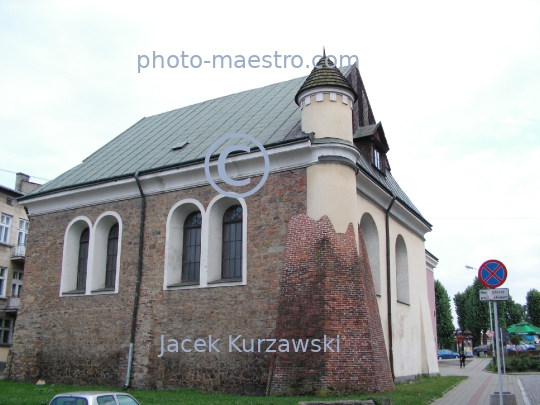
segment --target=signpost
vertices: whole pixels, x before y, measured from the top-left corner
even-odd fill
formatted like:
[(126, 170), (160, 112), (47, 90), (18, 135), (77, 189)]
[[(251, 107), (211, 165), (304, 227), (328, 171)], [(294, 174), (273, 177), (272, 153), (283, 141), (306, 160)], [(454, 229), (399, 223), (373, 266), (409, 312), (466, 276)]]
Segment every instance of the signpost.
[(508, 301), (509, 299), (509, 292), (508, 288), (499, 288), (495, 289), (485, 290), (480, 290), (480, 301)]
[[(505, 301), (509, 299), (509, 292), (507, 288), (497, 289), (506, 281), (507, 275), (507, 270), (503, 263), (497, 260), (488, 260), (481, 265), (478, 271), (478, 280), (490, 290), (480, 290), (480, 301), (489, 301), (490, 306), (492, 301)], [(497, 361), (499, 393), (499, 401), (500, 405), (503, 405), (502, 379), (501, 374), (501, 364), (500, 359), (501, 355), (499, 327), (498, 322), (498, 307), (496, 303), (494, 305), (495, 330)]]

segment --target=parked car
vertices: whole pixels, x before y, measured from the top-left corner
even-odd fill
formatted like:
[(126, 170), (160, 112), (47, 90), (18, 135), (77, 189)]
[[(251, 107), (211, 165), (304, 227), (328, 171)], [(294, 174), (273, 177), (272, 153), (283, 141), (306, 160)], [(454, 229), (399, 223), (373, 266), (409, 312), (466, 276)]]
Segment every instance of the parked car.
[(508, 344), (506, 347), (507, 350), (513, 351), (524, 352), (530, 350), (535, 350), (535, 345), (532, 345), (523, 343), (519, 345), (516, 345)]
[(489, 350), (491, 350), (491, 345), (480, 345), (480, 346), (473, 348), (473, 355), (477, 355), (479, 357), (481, 353), (484, 353), (486, 355)]
[(60, 394), (56, 395), (51, 401), (49, 405), (140, 405), (131, 395), (119, 392), (93, 391), (89, 391), (85, 392), (76, 392)]
[(441, 359), (459, 358), (459, 354), (450, 350), (446, 349), (442, 349), (438, 350), (438, 358)]

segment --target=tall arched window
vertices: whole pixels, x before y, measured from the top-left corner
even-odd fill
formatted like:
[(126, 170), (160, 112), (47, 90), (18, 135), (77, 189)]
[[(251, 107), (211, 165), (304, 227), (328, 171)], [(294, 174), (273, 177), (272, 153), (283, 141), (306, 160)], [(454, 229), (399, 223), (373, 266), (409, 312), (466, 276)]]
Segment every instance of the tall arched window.
[(406, 245), (404, 239), (401, 235), (398, 235), (396, 241), (396, 278), (397, 300), (402, 303), (410, 304), (409, 285), (408, 262), (408, 258)]
[(202, 216), (200, 212), (195, 212), (189, 215), (188, 215), (184, 223), (182, 266), (182, 282), (200, 282), (200, 268), (201, 246), (201, 232)]
[(78, 266), (77, 271), (77, 282), (76, 289), (81, 291), (86, 290), (87, 266), (88, 258), (89, 236), (89, 228), (85, 228), (81, 234), (79, 242)]
[(223, 229), (222, 262), (222, 279), (241, 278), (242, 274), (242, 208), (240, 205), (236, 205), (229, 208), (225, 213), (223, 219)]
[(379, 246), (379, 239), (377, 227), (372, 216), (368, 213), (364, 213), (361, 219), (360, 226), (365, 243), (373, 279), (376, 294), (381, 295), (381, 280), (380, 269)]
[(107, 249), (106, 268), (105, 284), (105, 288), (115, 288), (117, 258), (118, 250), (118, 244), (119, 228), (118, 224), (114, 224), (110, 229), (108, 237)]

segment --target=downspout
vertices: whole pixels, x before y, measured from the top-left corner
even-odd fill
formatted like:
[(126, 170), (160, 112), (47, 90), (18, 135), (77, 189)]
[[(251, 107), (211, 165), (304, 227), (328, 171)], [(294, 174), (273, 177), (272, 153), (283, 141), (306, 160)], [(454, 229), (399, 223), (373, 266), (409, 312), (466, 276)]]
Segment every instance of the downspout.
[(130, 385), (135, 338), (136, 324), (139, 302), (141, 280), (142, 276), (143, 256), (144, 229), (145, 223), (146, 199), (139, 180), (139, 172), (136, 172), (134, 176), (136, 182), (141, 196), (140, 226), (139, 235), (139, 251), (137, 275), (133, 309), (132, 318), (130, 341), (126, 381), (124, 387), (126, 390)]
[(391, 286), (391, 276), (390, 253), (390, 245), (389, 222), (389, 217), (390, 211), (396, 199), (396, 196), (392, 194), (392, 199), (390, 204), (385, 212), (386, 240), (386, 256), (387, 278), (387, 306), (388, 328), (389, 350), (389, 361), (393, 380), (395, 377), (394, 370), (393, 347), (393, 340), (392, 317), (392, 309)]

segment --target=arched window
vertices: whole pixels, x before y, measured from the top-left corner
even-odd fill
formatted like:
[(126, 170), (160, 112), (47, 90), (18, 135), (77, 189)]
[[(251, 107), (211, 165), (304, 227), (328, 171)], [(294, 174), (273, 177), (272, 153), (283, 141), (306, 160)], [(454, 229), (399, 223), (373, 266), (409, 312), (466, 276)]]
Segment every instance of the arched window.
[(82, 231), (79, 242), (78, 266), (77, 271), (77, 280), (76, 289), (80, 291), (86, 290), (87, 264), (88, 260), (89, 236), (89, 228), (87, 228)]
[(396, 240), (396, 278), (397, 300), (402, 303), (406, 304), (410, 304), (409, 287), (408, 260), (407, 250), (404, 238), (399, 234)]
[(223, 217), (223, 229), (222, 262), (222, 279), (237, 279), (242, 277), (242, 208), (239, 204), (228, 208)]
[(116, 271), (118, 248), (118, 244), (119, 228), (118, 224), (114, 224), (110, 229), (108, 237), (107, 248), (106, 269), (105, 284), (105, 288), (114, 288), (116, 279)]
[(374, 284), (376, 294), (381, 296), (381, 282), (379, 248), (379, 237), (377, 228), (373, 218), (369, 213), (364, 213), (361, 219), (360, 226), (366, 247)]
[(200, 212), (195, 212), (188, 215), (184, 223), (182, 263), (182, 282), (200, 282), (200, 277), (201, 244), (201, 234), (202, 216)]

